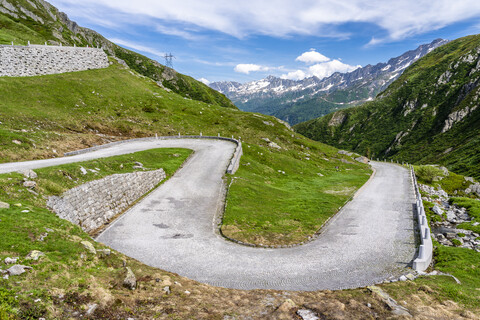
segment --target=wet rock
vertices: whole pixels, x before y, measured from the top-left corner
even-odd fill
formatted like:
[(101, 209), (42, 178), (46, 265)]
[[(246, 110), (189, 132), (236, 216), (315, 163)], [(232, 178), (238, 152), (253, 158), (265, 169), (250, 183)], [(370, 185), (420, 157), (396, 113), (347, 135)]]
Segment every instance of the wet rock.
[(126, 267), (127, 273), (125, 278), (123, 282), (123, 285), (127, 288), (131, 290), (135, 290), (137, 281), (136, 278), (136, 277), (132, 270), (128, 267)]
[(32, 250), (30, 253), (29, 252), (25, 258), (27, 260), (31, 260), (36, 261), (40, 258), (45, 256), (46, 255), (42, 252), (37, 250)]
[(94, 254), (96, 254), (96, 250), (92, 244), (90, 242), (86, 241), (82, 241), (81, 243), (85, 248), (86, 249), (91, 253)]
[(10, 276), (15, 276), (20, 275), (26, 272), (26, 270), (31, 270), (32, 268), (32, 267), (21, 265), (15, 265), (6, 270)]

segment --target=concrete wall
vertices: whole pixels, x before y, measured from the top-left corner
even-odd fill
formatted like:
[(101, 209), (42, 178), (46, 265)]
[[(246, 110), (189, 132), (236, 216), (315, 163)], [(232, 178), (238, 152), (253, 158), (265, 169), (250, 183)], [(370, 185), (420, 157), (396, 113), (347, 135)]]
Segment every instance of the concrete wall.
[(46, 205), (53, 210), (59, 217), (81, 226), (84, 231), (89, 232), (93, 232), (102, 226), (115, 216), (125, 210), (141, 197), (152, 189), (167, 177), (163, 169), (151, 171), (142, 171), (124, 174), (115, 174), (96, 181), (92, 181), (69, 190), (60, 197), (54, 196), (49, 198)]
[(124, 143), (134, 141), (150, 141), (158, 139), (160, 140), (173, 139), (215, 139), (229, 141), (237, 144), (237, 146), (228, 167), (226, 172), (229, 174), (234, 174), (239, 167), (241, 156), (243, 155), (242, 142), (233, 138), (229, 138), (217, 136), (204, 136), (200, 135), (196, 136), (187, 136), (179, 135), (177, 136), (164, 136), (141, 138), (125, 140), (109, 143), (104, 145), (100, 145), (88, 148), (70, 152), (65, 153), (64, 156), (71, 156), (85, 153), (97, 150)]
[(416, 206), (418, 223), (418, 227), (420, 232), (421, 242), (418, 253), (417, 257), (413, 263), (413, 269), (422, 272), (426, 270), (430, 264), (432, 260), (433, 254), (433, 246), (430, 229), (425, 212), (422, 199), (414, 171), (412, 166), (411, 172), (414, 188), (416, 199)]
[(109, 66), (108, 57), (102, 49), (79, 47), (45, 46), (29, 45), (31, 46), (16, 46), (0, 45), (0, 76), (22, 77), (27, 76), (34, 76), (87, 70), (105, 68)]

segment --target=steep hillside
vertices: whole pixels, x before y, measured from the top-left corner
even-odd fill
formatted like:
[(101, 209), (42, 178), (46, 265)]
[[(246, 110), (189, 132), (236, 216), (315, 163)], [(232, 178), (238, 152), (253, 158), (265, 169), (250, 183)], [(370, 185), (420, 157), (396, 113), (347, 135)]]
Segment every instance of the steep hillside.
[(339, 111), (321, 118), (298, 124), (294, 129), (309, 137), (339, 147), (359, 152), (374, 158), (383, 158), (420, 163), (439, 163), (445, 165), (454, 171), (480, 178), (480, 111), (479, 104), (480, 90), (479, 86), (480, 74), (480, 34), (455, 40), (435, 50), (415, 63), (403, 73), (401, 77), (396, 81), (374, 101), (359, 107)]
[(139, 54), (121, 47), (109, 41), (95, 31), (78, 26), (75, 22), (70, 20), (67, 15), (45, 1), (41, 0), (1, 0), (0, 5), (0, 44), (10, 44), (25, 45), (29, 42), (33, 44), (41, 44), (48, 43), (54, 45), (62, 44), (69, 45), (103, 47), (108, 54), (123, 60), (133, 70), (156, 81), (158, 85), (169, 89), (183, 96), (197, 100), (226, 107), (236, 108), (224, 95), (219, 93), (200, 82), (188, 76), (179, 73), (157, 62)]
[(358, 105), (374, 98), (380, 92), (401, 75), (404, 70), (414, 62), (432, 50), (448, 42), (442, 39), (437, 39), (428, 44), (422, 45), (399, 56), (391, 59), (386, 63), (380, 63), (363, 67), (347, 73), (335, 73), (329, 77), (321, 79), (313, 77), (297, 81), (278, 78), (271, 76), (264, 79), (243, 84), (235, 82), (215, 82), (209, 85), (229, 97), (241, 110), (273, 115), (292, 124), (291, 125), (325, 115), (336, 110)]

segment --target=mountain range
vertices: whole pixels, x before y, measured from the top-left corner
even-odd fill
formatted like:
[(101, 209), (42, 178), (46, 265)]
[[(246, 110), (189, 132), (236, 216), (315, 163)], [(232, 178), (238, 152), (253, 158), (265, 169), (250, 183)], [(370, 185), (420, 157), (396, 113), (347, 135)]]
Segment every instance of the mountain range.
[(226, 81), (210, 83), (210, 87), (226, 95), (241, 110), (273, 115), (292, 124), (308, 120), (325, 115), (333, 111), (361, 104), (374, 98), (380, 92), (386, 89), (390, 83), (397, 79), (408, 66), (436, 48), (449, 42), (448, 40), (436, 39), (430, 43), (422, 45), (397, 57), (391, 59), (386, 63), (380, 63), (359, 68), (349, 73), (341, 73), (337, 72), (326, 78), (311, 77), (297, 81), (270, 76), (263, 79), (242, 84), (237, 82)]
[(388, 159), (418, 163), (434, 163), (446, 165), (451, 170), (480, 179), (480, 110), (479, 106), (480, 90), (480, 34), (455, 40), (438, 48), (411, 65), (404, 73), (373, 101), (357, 107), (337, 111), (326, 116), (295, 125), (295, 129), (307, 137), (338, 147), (362, 153), (373, 158)]

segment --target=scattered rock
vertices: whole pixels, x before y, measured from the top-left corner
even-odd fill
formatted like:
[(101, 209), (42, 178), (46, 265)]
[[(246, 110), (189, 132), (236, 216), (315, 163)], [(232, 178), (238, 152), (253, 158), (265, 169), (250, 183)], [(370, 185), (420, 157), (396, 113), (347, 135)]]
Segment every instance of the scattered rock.
[(80, 169), (80, 170), (82, 174), (82, 175), (86, 175), (88, 173), (86, 169), (85, 168), (81, 166)]
[(17, 207), (22, 207), (22, 204), (21, 203), (17, 203), (13, 205)]
[(20, 258), (16, 257), (14, 257), (12, 258), (8, 257), (4, 259), (4, 263), (8, 265), (9, 264), (14, 264), (18, 262), (16, 261)]
[(269, 145), (269, 147), (274, 148), (279, 150), (282, 149), (278, 144), (274, 142), (270, 142)]
[(15, 276), (20, 275), (26, 272), (26, 270), (31, 270), (32, 268), (32, 267), (21, 265), (15, 265), (6, 270), (10, 276)]
[(35, 181), (25, 181), (23, 184), (24, 187), (29, 188), (36, 188), (36, 184), (37, 185)]
[(297, 311), (297, 315), (298, 315), (304, 320), (315, 320), (320, 319), (312, 310), (306, 309), (300, 309)]
[(292, 309), (296, 307), (296, 304), (290, 299), (286, 299), (277, 309), (277, 311), (284, 312), (288, 312)]
[(96, 251), (98, 252), (96, 253), (99, 253), (101, 257), (109, 256), (111, 254), (111, 250), (109, 249), (100, 249)]
[(387, 305), (392, 312), (393, 314), (401, 316), (407, 316), (411, 317), (411, 315), (408, 310), (405, 307), (401, 306), (385, 292), (380, 288), (376, 286), (368, 286), (367, 289), (379, 296)]
[(27, 260), (31, 260), (36, 261), (40, 258), (45, 256), (46, 255), (42, 252), (37, 250), (34, 250), (27, 254), (28, 255), (24, 258)]
[(403, 275), (399, 277), (399, 280), (402, 281), (407, 281), (407, 277), (404, 275)]
[(442, 215), (443, 214), (443, 210), (437, 205), (435, 205), (432, 209), (432, 211), (438, 215)]
[(275, 124), (269, 121), (261, 121), (266, 125), (271, 126), (275, 126), (273, 125)]
[(406, 275), (406, 278), (411, 281), (414, 281), (416, 277), (411, 273), (410, 273)]
[(171, 292), (170, 286), (165, 286), (163, 289), (163, 290), (168, 296)]
[(363, 156), (362, 156), (355, 158), (356, 161), (362, 163), (367, 164), (369, 163), (369, 159)]
[(23, 144), (22, 143), (21, 141), (17, 140), (12, 140), (12, 143), (19, 145)]
[(446, 219), (450, 222), (455, 222), (456, 218), (457, 218), (454, 212), (450, 210), (448, 211), (447, 211), (446, 215), (447, 215)]
[(123, 283), (124, 286), (131, 290), (135, 290), (137, 281), (135, 275), (132, 270), (128, 267), (126, 267), (127, 273)]
[(86, 312), (86, 315), (89, 316), (93, 314), (98, 307), (98, 305), (96, 304), (90, 304), (86, 307), (88, 308)]
[(94, 254), (96, 254), (96, 250), (92, 244), (90, 242), (86, 241), (82, 241), (81, 243), (85, 248), (86, 249), (91, 253)]
[(0, 201), (0, 209), (9, 209), (10, 207), (11, 206), (7, 203), (3, 202)]
[(38, 177), (36, 173), (32, 170), (28, 169), (29, 170), (24, 170), (19, 172), (24, 175), (27, 178), (32, 179), (36, 179)]

